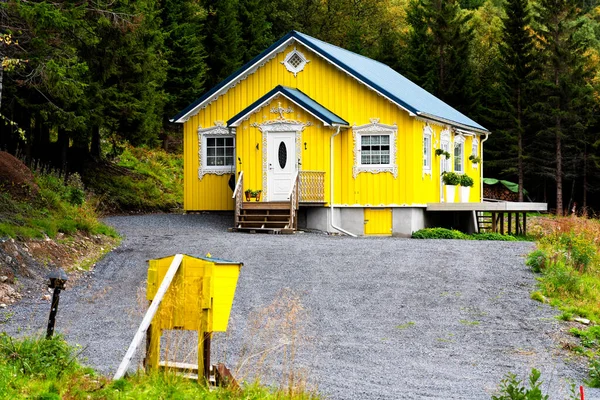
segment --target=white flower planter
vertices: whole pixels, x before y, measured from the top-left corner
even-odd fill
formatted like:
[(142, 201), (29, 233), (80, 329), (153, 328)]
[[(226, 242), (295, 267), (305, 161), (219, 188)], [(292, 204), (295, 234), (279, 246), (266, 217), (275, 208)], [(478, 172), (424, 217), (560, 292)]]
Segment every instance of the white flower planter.
[(461, 186), (460, 189), (460, 202), (469, 202), (470, 190), (472, 188), (468, 187)]
[(455, 202), (455, 197), (457, 185), (444, 185), (445, 187), (445, 194), (444, 201), (448, 203), (452, 203)]

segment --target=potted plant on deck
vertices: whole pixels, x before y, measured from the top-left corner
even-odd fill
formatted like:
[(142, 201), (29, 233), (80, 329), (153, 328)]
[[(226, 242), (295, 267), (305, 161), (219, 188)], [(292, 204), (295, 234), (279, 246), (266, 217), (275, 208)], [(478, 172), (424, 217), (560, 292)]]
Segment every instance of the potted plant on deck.
[(255, 198), (255, 201), (260, 201), (262, 190), (256, 190), (248, 189), (243, 193), (245, 193), (245, 197), (247, 202), (250, 202), (252, 198)]
[(445, 186), (445, 196), (444, 198), (446, 202), (454, 202), (456, 190), (456, 188), (460, 183), (461, 179), (460, 175), (459, 175), (454, 172), (447, 171), (442, 173), (442, 180)]
[(466, 174), (463, 174), (460, 178), (460, 202), (469, 202), (470, 190), (474, 183), (473, 179)]

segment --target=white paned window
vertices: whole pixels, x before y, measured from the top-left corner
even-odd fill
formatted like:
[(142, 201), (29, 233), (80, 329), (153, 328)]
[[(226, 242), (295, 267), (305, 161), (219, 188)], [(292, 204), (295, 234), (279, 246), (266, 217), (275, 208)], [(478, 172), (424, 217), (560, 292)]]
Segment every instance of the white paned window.
[(361, 136), (361, 165), (390, 165), (390, 135), (377, 135), (365, 134)]
[(454, 146), (454, 172), (460, 173), (464, 173), (464, 137), (460, 136), (456, 136)]
[(287, 54), (283, 62), (282, 62), (288, 71), (292, 73), (296, 76), (299, 72), (303, 70), (307, 63), (309, 62), (303, 54), (295, 48)]
[(228, 129), (221, 125), (215, 127), (198, 130), (200, 166), (199, 167), (199, 177), (201, 180), (204, 174), (214, 174), (221, 175), (235, 172), (235, 136)]
[(431, 173), (432, 163), (432, 129), (428, 126), (426, 126), (423, 131), (423, 169), (425, 173)]
[(388, 125), (380, 124), (378, 119), (372, 119), (370, 124), (365, 125), (353, 128), (354, 148), (354, 162), (353, 175), (355, 179), (359, 172), (369, 172), (373, 173), (390, 172), (396, 177), (397, 173), (395, 144), (397, 136), (397, 127)]
[[(471, 153), (473, 157), (478, 157), (478, 141), (477, 137), (473, 137), (472, 142), (472, 148)], [(474, 168), (477, 168), (478, 163), (474, 163), (472, 164)]]

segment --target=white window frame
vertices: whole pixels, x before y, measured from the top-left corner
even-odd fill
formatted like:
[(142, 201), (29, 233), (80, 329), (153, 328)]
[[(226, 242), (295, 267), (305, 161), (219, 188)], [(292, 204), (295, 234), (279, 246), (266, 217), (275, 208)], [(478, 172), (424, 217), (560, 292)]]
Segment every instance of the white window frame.
[[(465, 138), (460, 135), (456, 135), (454, 139), (453, 163), (454, 172), (462, 174), (465, 172), (464, 153), (464, 148)], [(460, 169), (456, 169), (458, 160), (460, 163)], [(460, 148), (460, 152), (457, 158), (457, 148)]]
[(431, 174), (432, 168), (432, 145), (433, 131), (431, 127), (427, 125), (423, 130), (423, 172), (427, 174)]
[[(378, 119), (371, 119), (371, 123), (366, 125), (356, 126), (352, 127), (354, 146), (354, 157), (353, 176), (355, 180), (359, 173), (366, 172), (375, 174), (389, 172), (396, 178), (398, 170), (396, 160), (397, 125), (390, 125), (380, 124)], [(361, 145), (363, 136), (385, 136), (389, 136), (389, 163), (383, 164), (361, 164)]]
[[(198, 128), (199, 158), (198, 178), (201, 180), (205, 174), (210, 174), (221, 175), (230, 174), (235, 172), (236, 149), (235, 128), (230, 129), (226, 128), (223, 123), (216, 122), (214, 127), (204, 128)], [(233, 154), (233, 165), (213, 166), (207, 166), (207, 138), (232, 138), (234, 151)]]
[[(474, 157), (478, 157), (479, 151), (479, 141), (477, 137), (475, 135), (472, 139), (472, 146), (471, 150), (472, 154)], [(478, 163), (472, 163), (472, 167), (477, 169)]]
[[(303, 53), (298, 50), (294, 46), (294, 49), (288, 53), (285, 57), (284, 61), (282, 63), (286, 68), (289, 72), (293, 73), (296, 78), (298, 73), (302, 71), (308, 62), (310, 62), (304, 55)], [(301, 62), (297, 67), (290, 63), (290, 59), (296, 55), (301, 59)]]

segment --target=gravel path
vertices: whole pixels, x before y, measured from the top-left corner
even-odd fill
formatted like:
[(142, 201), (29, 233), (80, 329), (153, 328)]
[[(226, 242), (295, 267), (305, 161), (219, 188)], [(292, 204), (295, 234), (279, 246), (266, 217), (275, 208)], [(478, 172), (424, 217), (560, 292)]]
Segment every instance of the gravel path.
[[(523, 262), (524, 255), (532, 249), (532, 243), (339, 237), (313, 233), (290, 235), (254, 235), (226, 232), (232, 217), (212, 214), (194, 215), (155, 215), (112, 217), (105, 220), (125, 236), (122, 245), (99, 262), (93, 273), (80, 281), (77, 287), (63, 292), (56, 330), (66, 335), (68, 341), (84, 346), (87, 363), (106, 375), (114, 373), (142, 318), (141, 308), (147, 260), (177, 253), (200, 255), (210, 252), (213, 256), (243, 262), (228, 333), (214, 335), (213, 364), (225, 359), (228, 365), (258, 366), (264, 352), (249, 359), (239, 356), (248, 343), (278, 349), (281, 337), (268, 337), (269, 328), (256, 333), (249, 327), (256, 319), (252, 314), (265, 309), (286, 287), (298, 295), (305, 311), (299, 322), (299, 332), (304, 333), (306, 342), (298, 347), (295, 362), (306, 369), (309, 382), (317, 384), (320, 392), (332, 399), (488, 399), (504, 375), (510, 371), (524, 377), (534, 366), (542, 371), (545, 389), (554, 398), (566, 398), (566, 377), (580, 382), (586, 376), (583, 368), (567, 361), (553, 338), (558, 329), (554, 310), (528, 298), (536, 281)], [(14, 316), (0, 328), (12, 334), (44, 331), (49, 305), (36, 294), (12, 308)], [(272, 320), (280, 319), (284, 312), (277, 308), (269, 315)], [(281, 360), (271, 365), (275, 377), (281, 370)]]

